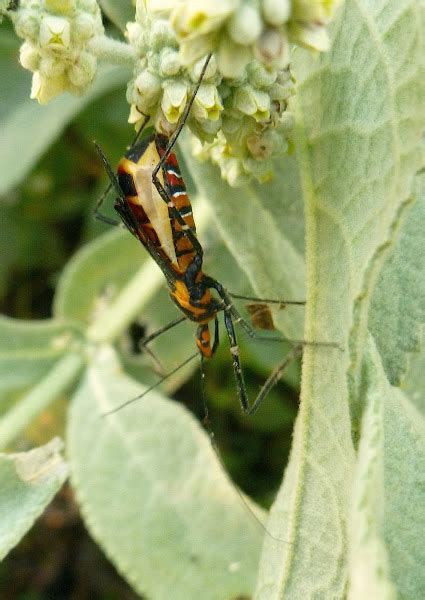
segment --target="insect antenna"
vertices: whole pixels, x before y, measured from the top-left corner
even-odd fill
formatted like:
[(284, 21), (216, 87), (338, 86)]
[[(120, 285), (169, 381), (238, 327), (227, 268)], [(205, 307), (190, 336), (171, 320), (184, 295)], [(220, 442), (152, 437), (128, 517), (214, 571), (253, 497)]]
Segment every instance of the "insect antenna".
[(198, 356), (198, 351), (190, 356), (182, 362), (176, 367), (163, 376), (162, 376), (160, 380), (148, 388), (141, 394), (126, 401), (114, 408), (102, 414), (103, 417), (108, 416), (114, 413), (119, 411), (124, 408), (136, 401), (141, 399), (153, 390), (159, 386), (165, 381)]

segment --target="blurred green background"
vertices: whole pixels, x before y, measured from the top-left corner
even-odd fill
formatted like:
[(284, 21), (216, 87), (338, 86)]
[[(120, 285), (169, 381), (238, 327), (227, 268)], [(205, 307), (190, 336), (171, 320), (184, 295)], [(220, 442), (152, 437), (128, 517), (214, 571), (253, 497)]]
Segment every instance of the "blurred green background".
[[(106, 226), (95, 221), (92, 215), (94, 203), (106, 186), (106, 178), (93, 147), (93, 140), (97, 140), (113, 165), (117, 163), (133, 136), (132, 128), (127, 124), (128, 106), (125, 100), (125, 86), (111, 84), (111, 88), (87, 104), (75, 109), (75, 116), (52, 137), (52, 141), (20, 182), (0, 197), (0, 301), (2, 314), (21, 319), (41, 319), (50, 317), (56, 282), (60, 273), (72, 256), (99, 236), (113, 235)], [(98, 600), (138, 598), (115, 571), (85, 531), (71, 489), (66, 486), (32, 530), (0, 565), (0, 599), (7, 600), (100, 599)], [(284, 379), (270, 395), (255, 417), (243, 417), (238, 403), (227, 339), (222, 330), (222, 342), (214, 359), (206, 365), (205, 390), (213, 429), (221, 457), (234, 481), (249, 495), (262, 505), (268, 507), (281, 480), (290, 447), (292, 428), (297, 409), (299, 364), (292, 365)], [(156, 381), (151, 359), (138, 351), (137, 343), (146, 331), (150, 332), (177, 315), (163, 288), (155, 297), (146, 311), (117, 344), (127, 371), (145, 381)], [(30, 75), (18, 66), (18, 42), (7, 24), (3, 24), (0, 33), (0, 69), (2, 73), (0, 119), (6, 130), (9, 125), (10, 107), (29, 105)], [(211, 223), (201, 240), (206, 252), (205, 270), (233, 291), (245, 294), (250, 291), (249, 285)], [(265, 343), (249, 343), (240, 335), (243, 365), (249, 394), (252, 399), (282, 354), (282, 346)], [(56, 434), (62, 435), (66, 416), (66, 397), (39, 417), (15, 448), (22, 449), (43, 443)], [(193, 349), (194, 326), (185, 323), (174, 331), (164, 335), (154, 347), (166, 370), (174, 367), (184, 345), (188, 355)], [(169, 386), (177, 402), (182, 402), (202, 420), (199, 370), (195, 368), (184, 382), (181, 377)], [(3, 136), (1, 155), (20, 161), (28, 146), (37, 143), (23, 122), (21, 135), (14, 139)], [(20, 396), (2, 399), (2, 412)], [(187, 175), (188, 188), (195, 197), (193, 185)], [(145, 258), (144, 249), (140, 246), (141, 260)], [(110, 211), (113, 198), (109, 198), (108, 202)], [(123, 272), (127, 268), (123, 257)]]

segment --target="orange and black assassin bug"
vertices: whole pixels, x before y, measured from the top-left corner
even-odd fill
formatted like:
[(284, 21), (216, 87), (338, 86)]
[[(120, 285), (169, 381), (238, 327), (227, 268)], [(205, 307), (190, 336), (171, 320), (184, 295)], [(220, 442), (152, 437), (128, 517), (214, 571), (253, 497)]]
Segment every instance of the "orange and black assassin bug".
[[(218, 313), (222, 311), (228, 336), (239, 397), (243, 411), (247, 414), (254, 414), (266, 394), (261, 392), (253, 404), (249, 404), (240, 361), (234, 322), (239, 323), (252, 338), (263, 338), (239, 313), (232, 303), (231, 296), (218, 281), (203, 272), (203, 249), (196, 235), (196, 229), (191, 206), (175, 154), (170, 151), (168, 138), (158, 134), (152, 134), (129, 149), (119, 163), (116, 177), (100, 148), (97, 148), (117, 194), (114, 206), (126, 227), (145, 247), (164, 273), (170, 292), (170, 298), (184, 314), (144, 340), (145, 344), (158, 335), (187, 319), (197, 323), (196, 343), (202, 358), (212, 358), (219, 343)], [(214, 337), (212, 341), (208, 324), (214, 320)], [(158, 171), (158, 188), (154, 180), (154, 172), (157, 165), (161, 165)], [(218, 299), (213, 296), (213, 290), (217, 293)]]
[[(203, 272), (203, 249), (196, 235), (196, 229), (191, 206), (173, 147), (186, 120), (208, 63), (207, 59), (203, 71), (175, 132), (170, 138), (156, 133), (132, 145), (119, 163), (116, 176), (100, 147), (95, 144), (117, 196), (114, 206), (126, 227), (142, 243), (164, 273), (170, 292), (171, 298), (183, 314), (144, 340), (144, 345), (158, 335), (187, 319), (198, 324), (196, 342), (201, 358), (212, 358), (218, 346), (219, 336), (218, 312), (223, 312), (226, 331), (229, 339), (238, 394), (243, 412), (249, 415), (255, 413), (262, 401), (281, 376), (283, 370), (292, 357), (301, 353), (301, 347), (307, 343), (323, 345), (319, 343), (292, 340), (295, 345), (293, 351), (276, 367), (251, 405), (248, 398), (240, 361), (234, 322), (240, 324), (251, 338), (283, 341), (282, 337), (265, 337), (255, 330), (239, 313), (232, 302), (231, 297), (252, 300), (256, 299), (229, 293), (218, 281)], [(108, 223), (117, 224), (97, 211), (104, 197), (99, 200), (95, 210), (97, 217)], [(209, 325), (214, 320), (214, 338), (212, 342)], [(268, 300), (266, 302), (282, 304), (282, 301)], [(302, 301), (284, 303), (303, 305)]]

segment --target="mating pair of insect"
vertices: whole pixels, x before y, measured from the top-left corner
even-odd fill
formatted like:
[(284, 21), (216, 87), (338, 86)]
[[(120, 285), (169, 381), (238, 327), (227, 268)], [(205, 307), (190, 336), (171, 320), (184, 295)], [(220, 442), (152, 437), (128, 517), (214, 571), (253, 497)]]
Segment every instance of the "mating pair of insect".
[[(114, 226), (118, 223), (100, 213), (99, 208), (112, 186), (117, 195), (114, 206), (126, 227), (144, 246), (163, 272), (169, 288), (171, 298), (183, 314), (142, 341), (144, 346), (156, 337), (187, 319), (197, 323), (196, 342), (201, 360), (213, 357), (219, 343), (218, 313), (223, 311), (225, 328), (229, 339), (237, 390), (243, 412), (249, 415), (254, 414), (270, 390), (279, 381), (287, 364), (300, 353), (304, 344), (322, 345), (314, 342), (294, 341), (294, 348), (274, 370), (264, 384), (253, 403), (249, 403), (239, 355), (239, 350), (234, 324), (240, 325), (251, 338), (283, 341), (282, 337), (266, 337), (253, 328), (240, 314), (233, 304), (232, 298), (251, 300), (259, 299), (229, 293), (217, 280), (203, 273), (203, 249), (197, 237), (192, 209), (173, 148), (186, 121), (209, 62), (208, 56), (199, 79), (172, 136), (168, 137), (156, 133), (138, 141), (141, 132), (118, 165), (117, 176), (113, 171), (101, 148), (95, 144), (110, 179), (110, 186), (99, 200), (95, 210), (96, 217)], [(164, 377), (161, 381), (171, 375), (179, 368), (194, 358), (197, 352)], [(214, 336), (212, 341), (209, 326), (214, 321)], [(262, 302), (284, 304), (277, 300), (259, 300)], [(285, 301), (285, 304), (305, 304), (300, 301)], [(113, 410), (121, 408), (137, 398), (133, 398)]]

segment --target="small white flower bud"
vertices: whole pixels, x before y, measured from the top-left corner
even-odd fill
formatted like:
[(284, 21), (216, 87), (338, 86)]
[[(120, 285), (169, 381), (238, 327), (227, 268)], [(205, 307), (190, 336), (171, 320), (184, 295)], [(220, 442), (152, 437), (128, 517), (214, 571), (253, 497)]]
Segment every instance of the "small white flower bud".
[(97, 61), (95, 56), (87, 52), (79, 53), (77, 62), (69, 69), (68, 76), (71, 83), (78, 88), (85, 88), (93, 79), (96, 73)]
[(228, 32), (233, 41), (244, 46), (249, 46), (258, 38), (262, 30), (262, 21), (258, 11), (254, 7), (247, 4), (244, 4), (238, 8), (229, 21), (227, 26)]
[(222, 35), (221, 38), (217, 54), (217, 59), (219, 68), (223, 76), (232, 79), (240, 78), (245, 72), (245, 67), (251, 57), (250, 50), (246, 47), (232, 41), (228, 36)]
[(285, 23), (289, 20), (291, 13), (291, 4), (290, 0), (262, 0), (262, 10), (265, 21), (271, 25), (279, 26)]
[[(214, 54), (210, 59), (206, 70), (202, 80), (206, 82), (214, 78), (217, 73), (217, 62)], [(200, 77), (206, 61), (206, 56), (204, 56), (193, 65), (190, 72), (192, 81), (197, 82)]]
[(144, 70), (138, 76), (135, 81), (135, 87), (140, 97), (140, 102), (141, 106), (148, 107), (153, 106), (158, 101), (162, 91), (161, 82), (159, 78), (148, 70)]
[(42, 20), (40, 28), (39, 41), (41, 47), (58, 50), (65, 50), (69, 48), (70, 44), (71, 30), (69, 21), (63, 17), (49, 16), (45, 16)]
[(65, 62), (59, 58), (58, 58), (50, 54), (48, 55), (43, 55), (40, 60), (39, 67), (39, 71), (42, 77), (47, 78), (52, 78), (57, 77), (63, 74), (65, 70)]
[(73, 39), (78, 42), (85, 42), (95, 35), (97, 28), (96, 26), (97, 24), (93, 16), (86, 13), (81, 13), (72, 21), (72, 27)]
[(223, 107), (215, 85), (208, 83), (202, 82), (195, 97), (192, 109), (194, 118), (201, 120), (206, 120), (217, 121), (220, 117), (220, 113), (223, 109)]
[(204, 0), (201, 2), (198, 0), (188, 0), (184, 2), (177, 2), (170, 18), (172, 26), (176, 33), (178, 38), (182, 40), (192, 36), (197, 37), (218, 30), (234, 11), (238, 4), (238, 0)]
[(181, 81), (170, 81), (164, 85), (164, 91), (161, 103), (162, 110), (168, 122), (173, 124), (177, 122), (185, 107), (187, 99), (188, 91), (187, 86)]
[(28, 42), (24, 42), (20, 49), (20, 63), (24, 68), (32, 71), (36, 71), (38, 67), (40, 59), (40, 55), (38, 49)]
[(16, 33), (19, 37), (24, 39), (34, 41), (32, 42), (37, 42), (39, 34), (40, 28), (40, 23), (37, 15), (34, 11), (21, 9), (17, 14), (15, 18), (14, 25)]
[(265, 29), (257, 41), (255, 51), (260, 60), (268, 64), (272, 64), (279, 68), (284, 68), (289, 64), (290, 54), (290, 49), (287, 37), (282, 31), (272, 27)]
[(274, 69), (265, 67), (260, 61), (253, 60), (248, 66), (247, 70), (250, 83), (255, 87), (261, 88), (268, 87), (272, 86), (276, 80), (277, 76), (277, 71)]
[[(138, 123), (143, 119), (145, 119), (145, 115), (139, 110), (135, 104), (131, 104), (130, 109), (130, 111), (128, 119), (128, 123), (132, 124), (134, 123)], [(136, 129), (137, 131), (137, 127), (136, 125)]]
[(164, 77), (170, 77), (178, 74), (182, 67), (180, 60), (178, 51), (168, 47), (167, 47), (161, 52), (159, 66), (159, 70), (160, 74)]
[(168, 21), (161, 19), (153, 21), (149, 34), (149, 45), (150, 49), (156, 51), (160, 51), (164, 46), (177, 47), (174, 33)]
[(250, 85), (244, 85), (236, 90), (234, 97), (234, 106), (243, 113), (254, 118), (257, 121), (262, 121), (267, 120), (270, 116), (270, 98), (267, 93), (254, 88)]
[(125, 34), (130, 44), (138, 48), (143, 44), (144, 37), (143, 33), (143, 29), (138, 22), (128, 22), (126, 25), (126, 30)]

